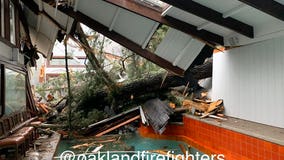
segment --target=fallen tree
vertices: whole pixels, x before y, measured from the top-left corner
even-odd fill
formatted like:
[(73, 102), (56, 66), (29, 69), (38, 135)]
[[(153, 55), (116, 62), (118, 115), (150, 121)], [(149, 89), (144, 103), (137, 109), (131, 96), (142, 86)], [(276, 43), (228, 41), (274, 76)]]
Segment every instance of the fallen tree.
[[(106, 106), (111, 106), (115, 105), (116, 106), (123, 105), (131, 103), (137, 103), (142, 102), (142, 103), (151, 98), (159, 97), (164, 92), (168, 91), (168, 88), (173, 87), (184, 85), (185, 87), (188, 83), (189, 92), (193, 92), (202, 88), (197, 83), (199, 79), (207, 78), (212, 76), (212, 71), (204, 69), (204, 72), (196, 72), (196, 68), (201, 68), (204, 66), (212, 68), (212, 61), (208, 61), (202, 65), (198, 65), (192, 68), (193, 72), (189, 71), (187, 75), (188, 77), (182, 77), (175, 75), (167, 75), (165, 79), (165, 74), (159, 74), (151, 76), (146, 77), (121, 86), (116, 89), (115, 92), (109, 92), (109, 90), (103, 89), (95, 92), (93, 95), (81, 100), (78, 105), (78, 109), (88, 110), (93, 108), (102, 109)], [(115, 104), (112, 104), (113, 97), (116, 101)], [(112, 97), (110, 100), (110, 96)]]

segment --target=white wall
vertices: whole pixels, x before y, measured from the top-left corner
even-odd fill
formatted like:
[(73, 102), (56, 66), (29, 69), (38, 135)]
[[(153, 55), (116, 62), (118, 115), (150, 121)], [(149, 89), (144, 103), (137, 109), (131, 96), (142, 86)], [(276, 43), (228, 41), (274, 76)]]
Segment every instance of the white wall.
[(224, 53), (214, 54), (213, 67), (213, 99), (224, 99), (225, 110), (227, 115), (248, 120), (279, 127), (284, 128), (284, 37), (270, 40), (230, 50)]
[(0, 59), (5, 60), (3, 59), (7, 60), (11, 60), (12, 58), (12, 48), (7, 45), (4, 43), (0, 41)]

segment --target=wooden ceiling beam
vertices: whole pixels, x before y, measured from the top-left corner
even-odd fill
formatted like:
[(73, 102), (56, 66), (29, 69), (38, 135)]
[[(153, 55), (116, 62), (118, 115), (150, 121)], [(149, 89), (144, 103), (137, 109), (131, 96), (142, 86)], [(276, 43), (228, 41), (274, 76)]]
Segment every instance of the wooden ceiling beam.
[(227, 28), (245, 36), (252, 38), (254, 37), (253, 27), (249, 25), (230, 17), (224, 18), (223, 19), (223, 14), (216, 11), (191, 0), (160, 0), (171, 5), (187, 12), (190, 13), (214, 23)]
[(139, 45), (125, 37), (114, 31), (109, 31), (109, 28), (89, 17), (78, 11), (76, 12), (71, 8), (67, 8), (60, 10), (64, 13), (71, 17), (75, 20), (84, 24), (98, 32), (109, 38), (114, 41), (131, 50), (137, 54), (154, 63), (162, 67), (163, 68), (173, 72), (179, 75), (183, 75), (184, 71), (184, 70), (176, 66), (174, 66), (168, 61), (145, 49), (144, 49)]
[(284, 21), (284, 5), (273, 0), (239, 0), (239, 1), (244, 3), (261, 11), (270, 15), (283, 21)]
[(181, 31), (192, 36), (193, 37), (211, 45), (215, 45), (218, 44), (223, 45), (224, 43), (223, 37), (214, 33), (208, 31), (202, 30), (198, 31), (196, 26), (187, 23), (172, 17), (168, 16), (163, 17), (160, 12), (157, 11), (139, 4), (134, 1), (130, 0), (118, 0), (120, 1), (114, 0), (103, 0), (105, 1), (112, 4), (125, 9), (134, 13), (142, 16), (155, 21), (173, 28)]

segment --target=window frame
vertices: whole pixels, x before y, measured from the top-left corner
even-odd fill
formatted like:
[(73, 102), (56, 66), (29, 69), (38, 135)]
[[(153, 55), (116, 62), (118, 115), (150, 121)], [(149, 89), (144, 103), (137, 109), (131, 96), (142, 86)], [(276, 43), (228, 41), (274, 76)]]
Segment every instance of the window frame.
[[(65, 64), (63, 65), (55, 65), (51, 64), (51, 63), (50, 61), (57, 59), (61, 60), (65, 60), (65, 57), (63, 56), (53, 56), (52, 60), (50, 60), (49, 59), (46, 63), (47, 68), (65, 68)], [(86, 66), (84, 64), (72, 65), (68, 64), (69, 67), (74, 68), (85, 68)], [(87, 57), (85, 56), (75, 56), (77, 59), (82, 60), (88, 61)], [(68, 59), (68, 61), (71, 60), (73, 59)]]
[(25, 97), (26, 100), (25, 109), (28, 110), (28, 103), (27, 88), (27, 76), (26, 69), (23, 67), (12, 64), (11, 64), (8, 62), (0, 60), (0, 87), (1, 85), (0, 94), (0, 118), (4, 116), (5, 116), (6, 103), (5, 101), (6, 91), (5, 86), (6, 82), (5, 78), (6, 78), (5, 74), (5, 70), (6, 68), (19, 73), (23, 74), (25, 78), (25, 88), (26, 92)]
[[(0, 41), (9, 46), (13, 48), (19, 47), (20, 43), (20, 23), (18, 11), (19, 4), (19, 0), (0, 0)], [(13, 31), (14, 42), (11, 42), (11, 35), (10, 30), (11, 32), (10, 13), (10, 3), (13, 7), (13, 14), (14, 16), (12, 24), (13, 23), (14, 33)]]

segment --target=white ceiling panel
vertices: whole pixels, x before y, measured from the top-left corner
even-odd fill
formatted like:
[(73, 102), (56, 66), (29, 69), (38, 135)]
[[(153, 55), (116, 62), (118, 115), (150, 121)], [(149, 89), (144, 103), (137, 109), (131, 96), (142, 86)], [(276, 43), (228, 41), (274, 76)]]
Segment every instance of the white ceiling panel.
[(175, 17), (175, 18), (188, 23), (193, 25), (197, 26), (201, 24), (202, 24), (208, 20), (206, 20), (201, 18), (189, 13), (190, 12), (187, 12), (175, 7), (172, 7), (168, 10), (166, 15), (173, 17)]
[(211, 22), (208, 23), (208, 21), (204, 19), (184, 11), (180, 9), (175, 7), (171, 7), (167, 12), (166, 16), (167, 15), (170, 16), (185, 22), (189, 24), (193, 25), (197, 27), (199, 27), (203, 26), (204, 24), (207, 26), (201, 29), (206, 30), (213, 33), (223, 36), (231, 34), (232, 32), (231, 30)]
[(210, 25), (203, 29), (209, 31), (216, 34), (223, 36), (226, 36), (232, 34), (234, 31), (231, 30), (219, 25), (212, 23)]
[(186, 46), (179, 54), (181, 55), (181, 58), (178, 62), (177, 66), (184, 69), (185, 70), (189, 67), (205, 45), (205, 44), (196, 39), (192, 39)]
[(36, 44), (37, 49), (41, 52), (47, 56), (49, 55), (50, 51), (53, 47), (53, 44), (51, 40), (45, 35), (41, 33), (37, 32), (34, 29), (30, 28), (31, 38), (32, 41), (35, 46)]
[(37, 15), (35, 15), (32, 11), (27, 8), (25, 8), (24, 11), (25, 15), (27, 19), (27, 21), (30, 27), (35, 28), (36, 28), (37, 24)]
[(279, 20), (267, 14), (249, 6), (247, 6), (246, 9), (245, 9), (241, 12), (236, 13), (236, 14), (231, 16), (231, 17), (241, 21), (248, 24), (252, 25), (256, 27), (260, 26), (258, 25), (263, 25), (264, 23), (268, 23), (275, 20)]
[(33, 44), (35, 44), (37, 47), (39, 51), (40, 51), (48, 57), (50, 57), (52, 49), (53, 49), (53, 44), (55, 41), (57, 35), (58, 29), (58, 27), (48, 18), (44, 15), (43, 14), (37, 15), (35, 15), (32, 11), (28, 10), (25, 10), (25, 15), (26, 13), (28, 23), (30, 27), (30, 34)]
[(66, 26), (68, 22), (68, 16), (59, 11), (55, 11), (54, 9), (55, 8), (46, 3), (43, 3), (43, 10), (57, 22), (64, 28), (66, 29)]
[(202, 5), (217, 11), (221, 13), (223, 13), (229, 10), (234, 8), (239, 5), (243, 3), (236, 0), (192, 0)]
[(110, 26), (111, 23), (116, 11), (117, 7), (113, 5), (108, 3), (101, 0), (79, 0), (78, 3), (77, 10), (81, 12), (95, 20), (106, 26)]
[(184, 33), (179, 31), (172, 28), (170, 28), (162, 42), (160, 43), (155, 52), (157, 55), (167, 60), (173, 64), (185, 70), (186, 70), (193, 61), (197, 55), (198, 55), (205, 44), (199, 41), (194, 39), (190, 36)]
[(163, 40), (158, 46), (155, 52), (155, 53), (163, 58), (164, 58), (173, 63), (178, 54), (188, 43), (192, 38), (192, 37), (179, 31), (172, 28), (170, 28), (167, 33)]
[(133, 13), (124, 9), (121, 9), (121, 10), (118, 14), (116, 21), (116, 22), (113, 27), (113, 30), (122, 35), (126, 37), (136, 43), (142, 46), (142, 45), (145, 41), (150, 33), (152, 32), (153, 28), (155, 28), (156, 24), (156, 22), (154, 21), (141, 16)]
[(282, 4), (283, 6), (284, 4), (284, 0), (273, 0), (275, 1)]
[(41, 16), (40, 25), (39, 32), (43, 33), (46, 36), (50, 39), (54, 39), (52, 37), (54, 33), (55, 30), (57, 32), (58, 31), (58, 27), (54, 24), (46, 17), (42, 15), (38, 15)]

